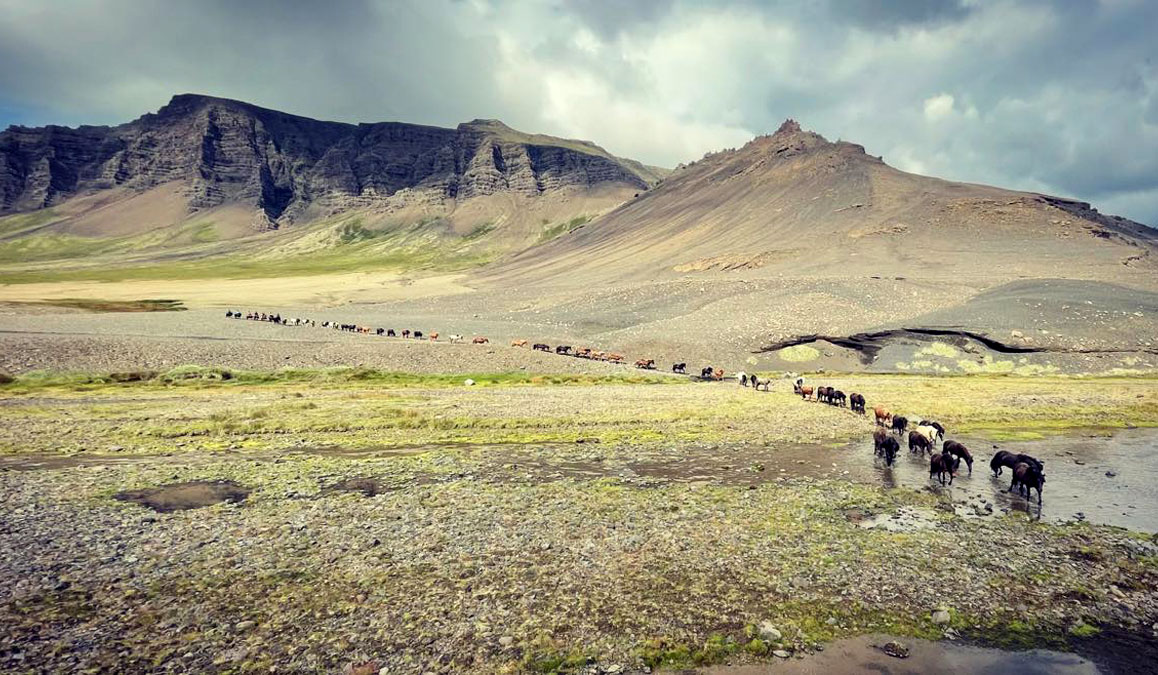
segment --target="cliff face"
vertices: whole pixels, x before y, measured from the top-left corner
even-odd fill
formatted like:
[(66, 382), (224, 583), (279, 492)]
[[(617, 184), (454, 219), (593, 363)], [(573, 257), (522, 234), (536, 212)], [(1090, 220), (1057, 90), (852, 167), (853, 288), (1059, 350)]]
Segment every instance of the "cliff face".
[(504, 192), (533, 196), (560, 190), (611, 186), (646, 190), (658, 176), (641, 165), (616, 158), (596, 146), (582, 142), (523, 134), (494, 121), (478, 120), (450, 129), (400, 123), (350, 124), (319, 121), (265, 109), (240, 102), (189, 94), (176, 96), (158, 112), (117, 127), (11, 127), (0, 134), (0, 215), (52, 206), (77, 194), (115, 187), (141, 190), (178, 180), (184, 184), (190, 212), (229, 203), (250, 204), (268, 227), (296, 220), (311, 208), (325, 213), (394, 202), (462, 200)]

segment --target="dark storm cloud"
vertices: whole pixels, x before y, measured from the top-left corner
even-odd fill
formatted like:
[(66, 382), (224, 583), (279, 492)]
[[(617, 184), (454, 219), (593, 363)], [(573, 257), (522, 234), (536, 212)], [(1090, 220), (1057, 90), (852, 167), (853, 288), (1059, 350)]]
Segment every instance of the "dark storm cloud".
[(701, 0), (554, 0), (530, 3), (516, 0), (208, 0), (173, 3), (147, 0), (0, 0), (0, 123), (116, 123), (157, 108), (174, 93), (190, 91), (236, 98), (313, 117), (357, 121), (393, 119), (449, 126), (476, 117), (496, 117), (528, 130), (594, 140), (616, 153), (669, 166), (772, 130), (788, 115), (825, 135), (859, 142), (900, 169), (1083, 198), (1106, 210), (1158, 225), (1158, 49), (1150, 34), (1158, 21), (1158, 3), (1141, 0), (907, 0), (873, 3), (856, 0), (738, 0), (712, 3)]
[(965, 18), (971, 9), (961, 0), (891, 0), (887, 2), (870, 2), (863, 0), (828, 0), (830, 14), (835, 17), (843, 17), (852, 22), (875, 29), (894, 30), (898, 28), (918, 24), (932, 24)]

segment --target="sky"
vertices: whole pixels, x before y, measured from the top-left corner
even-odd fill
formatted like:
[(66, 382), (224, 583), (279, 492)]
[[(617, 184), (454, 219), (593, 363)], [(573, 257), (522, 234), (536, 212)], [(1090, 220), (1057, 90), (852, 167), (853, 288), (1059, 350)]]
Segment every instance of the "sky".
[(772, 131), (787, 117), (831, 139), (854, 141), (900, 170), (1079, 198), (1104, 211), (1158, 226), (1158, 6), (1154, 0), (806, 0), (709, 2), (705, 0), (182, 0), (0, 0), (0, 124), (116, 124), (161, 107), (174, 93), (194, 92), (237, 99), (313, 118), (358, 122), (391, 120), (448, 126), (476, 118), (497, 118), (520, 130), (594, 141), (616, 154), (669, 168)]

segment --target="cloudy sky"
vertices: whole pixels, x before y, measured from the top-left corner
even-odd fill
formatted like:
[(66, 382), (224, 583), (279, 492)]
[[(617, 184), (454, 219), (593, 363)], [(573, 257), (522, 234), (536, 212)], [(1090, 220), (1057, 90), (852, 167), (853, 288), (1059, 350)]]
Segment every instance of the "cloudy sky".
[(522, 130), (593, 140), (617, 154), (669, 167), (773, 130), (788, 116), (828, 137), (856, 141), (898, 168), (932, 175), (1078, 197), (1108, 211), (1158, 226), (1158, 2), (1147, 0), (902, 0), (875, 3), (858, 0), (709, 1), (657, 0), (326, 0), (0, 0), (0, 126), (123, 122), (163, 105), (174, 92), (196, 92), (236, 98), (306, 116), (349, 121), (393, 120), (448, 125), (475, 118), (498, 118)]

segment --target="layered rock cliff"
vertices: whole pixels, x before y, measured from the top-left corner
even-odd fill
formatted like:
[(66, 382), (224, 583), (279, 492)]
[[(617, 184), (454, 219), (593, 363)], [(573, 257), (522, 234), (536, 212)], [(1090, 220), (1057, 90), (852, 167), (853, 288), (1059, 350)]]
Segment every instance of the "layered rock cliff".
[(49, 207), (76, 195), (114, 187), (140, 190), (180, 180), (192, 212), (232, 202), (253, 205), (258, 219), (273, 227), (301, 218), (307, 211), (325, 213), (396, 202), (464, 200), (504, 192), (534, 196), (561, 190), (610, 186), (644, 191), (660, 177), (657, 170), (613, 156), (591, 143), (520, 133), (494, 120), (475, 120), (451, 129), (401, 123), (350, 124), (312, 120), (226, 99), (186, 94), (177, 96), (157, 112), (116, 127), (11, 127), (0, 134), (0, 215)]

